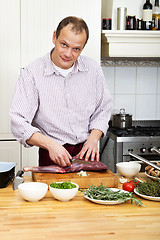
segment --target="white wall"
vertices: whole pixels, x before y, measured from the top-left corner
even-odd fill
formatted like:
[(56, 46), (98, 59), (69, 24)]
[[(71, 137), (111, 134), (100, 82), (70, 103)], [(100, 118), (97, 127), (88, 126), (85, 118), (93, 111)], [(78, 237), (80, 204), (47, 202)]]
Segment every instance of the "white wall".
[(102, 67), (106, 80), (109, 89), (112, 95), (113, 99), (113, 113), (118, 113), (120, 108), (125, 108), (127, 113), (133, 114), (133, 120), (156, 120), (160, 119), (160, 67)]

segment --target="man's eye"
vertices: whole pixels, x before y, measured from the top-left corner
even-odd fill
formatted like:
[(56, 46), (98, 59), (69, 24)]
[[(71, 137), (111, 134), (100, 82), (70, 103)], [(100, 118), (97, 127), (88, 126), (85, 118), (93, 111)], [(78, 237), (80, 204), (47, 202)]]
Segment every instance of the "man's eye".
[(66, 44), (64, 43), (62, 43), (62, 47), (66, 47)]
[(73, 49), (78, 52), (79, 51), (81, 50), (78, 48)]

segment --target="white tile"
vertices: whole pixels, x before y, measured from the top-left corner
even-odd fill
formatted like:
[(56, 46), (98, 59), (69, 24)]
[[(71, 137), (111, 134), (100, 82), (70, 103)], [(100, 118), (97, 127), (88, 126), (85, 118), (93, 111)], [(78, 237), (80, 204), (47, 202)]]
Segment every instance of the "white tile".
[(116, 67), (115, 70), (115, 94), (135, 94), (136, 90), (136, 67)]
[(136, 98), (136, 120), (156, 120), (156, 95), (137, 95)]
[(112, 101), (112, 114), (114, 114), (114, 110), (115, 106), (114, 108), (115, 104), (115, 95), (112, 95), (111, 93)]
[(160, 95), (157, 95), (157, 120), (160, 120)]
[(107, 86), (111, 94), (114, 94), (114, 67), (102, 67), (102, 70), (106, 80)]
[(125, 109), (126, 113), (131, 114), (132, 114), (133, 120), (135, 117), (135, 95), (115, 95), (115, 105), (113, 111), (115, 113), (119, 113), (120, 109), (123, 108)]
[(160, 66), (158, 69), (158, 86), (157, 93), (160, 94)]
[(156, 94), (157, 88), (157, 68), (155, 67), (138, 67), (137, 70), (137, 94)]

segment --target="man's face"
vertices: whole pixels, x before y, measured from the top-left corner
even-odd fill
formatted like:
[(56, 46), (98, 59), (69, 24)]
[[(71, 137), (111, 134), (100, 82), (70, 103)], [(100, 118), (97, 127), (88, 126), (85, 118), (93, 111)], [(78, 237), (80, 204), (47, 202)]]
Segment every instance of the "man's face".
[(71, 29), (72, 24), (70, 24), (68, 25), (62, 29), (58, 38), (56, 38), (56, 32), (54, 32), (53, 37), (53, 42), (55, 45), (54, 52), (53, 50), (52, 56), (52, 60), (54, 63), (54, 64), (63, 69), (69, 69), (74, 63), (77, 59), (78, 57), (81, 53), (85, 44), (86, 40), (86, 33), (84, 29), (81, 33), (76, 34), (76, 32), (72, 30)]

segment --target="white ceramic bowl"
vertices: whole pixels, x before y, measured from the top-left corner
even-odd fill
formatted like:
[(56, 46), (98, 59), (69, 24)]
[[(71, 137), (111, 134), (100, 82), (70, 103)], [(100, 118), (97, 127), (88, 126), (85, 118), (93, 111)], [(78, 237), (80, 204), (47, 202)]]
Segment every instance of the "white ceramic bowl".
[(121, 163), (117, 163), (116, 166), (119, 173), (121, 175), (128, 178), (131, 178), (135, 176), (139, 173), (141, 168), (141, 164), (134, 162), (119, 162)]
[[(61, 201), (65, 202), (70, 200), (70, 199), (74, 198), (78, 191), (79, 187), (79, 185), (75, 183), (71, 182), (72, 184), (76, 185), (76, 188), (68, 189), (62, 189), (54, 188), (49, 185), (49, 189), (53, 197), (60, 201)], [(61, 182), (55, 182), (58, 183), (63, 183)]]
[(26, 182), (28, 183), (23, 183), (19, 185), (18, 186), (19, 191), (22, 197), (26, 200), (32, 202), (36, 202), (43, 198), (46, 194), (48, 190), (48, 185), (44, 183), (36, 182)]

